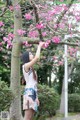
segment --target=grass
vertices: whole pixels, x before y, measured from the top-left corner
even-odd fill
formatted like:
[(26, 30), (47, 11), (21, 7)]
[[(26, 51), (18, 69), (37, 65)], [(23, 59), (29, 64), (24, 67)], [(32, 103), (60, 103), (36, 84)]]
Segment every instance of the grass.
[(57, 117), (59, 120), (62, 118), (63, 118), (63, 114), (57, 113), (56, 116), (49, 118), (45, 119), (48, 120), (56, 120)]

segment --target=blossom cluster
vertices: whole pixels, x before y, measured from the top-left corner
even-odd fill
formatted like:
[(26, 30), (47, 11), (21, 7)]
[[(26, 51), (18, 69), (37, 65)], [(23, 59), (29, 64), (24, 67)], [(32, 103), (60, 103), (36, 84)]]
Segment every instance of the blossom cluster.
[(3, 37), (4, 42), (7, 43), (7, 49), (12, 47), (12, 41), (14, 37), (14, 34), (13, 33), (9, 33), (7, 37)]

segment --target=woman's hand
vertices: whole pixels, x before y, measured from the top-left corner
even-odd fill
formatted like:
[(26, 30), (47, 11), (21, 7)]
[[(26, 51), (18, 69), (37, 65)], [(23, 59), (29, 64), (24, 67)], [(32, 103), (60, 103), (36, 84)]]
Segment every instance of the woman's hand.
[(39, 46), (42, 48), (44, 46), (45, 42), (41, 42), (43, 41), (39, 42)]

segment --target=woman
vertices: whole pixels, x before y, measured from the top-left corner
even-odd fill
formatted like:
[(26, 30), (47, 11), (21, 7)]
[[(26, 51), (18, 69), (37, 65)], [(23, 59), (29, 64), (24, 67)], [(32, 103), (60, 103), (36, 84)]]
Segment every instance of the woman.
[(25, 120), (32, 120), (33, 116), (35, 112), (36, 110), (37, 112), (37, 107), (39, 106), (39, 102), (37, 92), (37, 76), (33, 68), (33, 66), (38, 60), (40, 56), (40, 53), (42, 46), (43, 48), (44, 42), (40, 42), (37, 49), (35, 57), (31, 54), (33, 53), (27, 52), (27, 51), (23, 53), (22, 58), (23, 65), (22, 67), (24, 79), (25, 79), (26, 83), (23, 97), (23, 110), (25, 110)]

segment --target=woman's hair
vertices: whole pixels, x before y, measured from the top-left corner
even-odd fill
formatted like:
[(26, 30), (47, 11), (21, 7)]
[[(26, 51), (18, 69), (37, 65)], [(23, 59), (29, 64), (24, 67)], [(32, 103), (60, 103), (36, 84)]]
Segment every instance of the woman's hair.
[(22, 85), (26, 85), (26, 82), (23, 75), (22, 75), (20, 80), (21, 84)]
[[(21, 57), (22, 65), (29, 62), (30, 61), (29, 56), (29, 52), (27, 51), (23, 53)], [(33, 68), (32, 69), (33, 73), (33, 77), (36, 81), (37, 79), (37, 77), (35, 72)], [(25, 80), (23, 75), (21, 78), (21, 82), (24, 86), (25, 84)]]
[(21, 57), (22, 63), (23, 64), (28, 63), (30, 61), (29, 58), (29, 52), (27, 51), (23, 53)]

